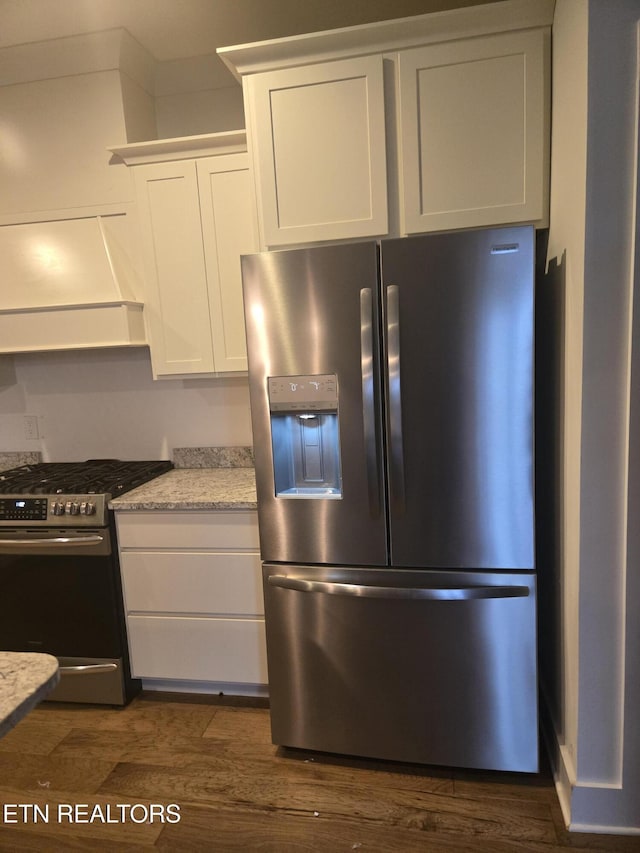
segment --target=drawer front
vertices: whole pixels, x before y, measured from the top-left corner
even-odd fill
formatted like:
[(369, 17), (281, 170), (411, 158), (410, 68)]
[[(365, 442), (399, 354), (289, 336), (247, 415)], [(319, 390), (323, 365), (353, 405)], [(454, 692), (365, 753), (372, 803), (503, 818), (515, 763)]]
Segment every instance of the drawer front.
[(136, 612), (253, 615), (264, 615), (260, 557), (254, 553), (188, 553), (134, 551), (121, 554), (121, 566), (126, 612)]
[(116, 513), (119, 547), (124, 548), (168, 548), (195, 549), (209, 548), (259, 550), (257, 513), (251, 511), (183, 512), (179, 511), (169, 512), (140, 511), (138, 512)]
[(252, 684), (267, 684), (267, 674), (264, 619), (226, 619), (175, 617), (131, 616), (127, 619), (133, 677)]

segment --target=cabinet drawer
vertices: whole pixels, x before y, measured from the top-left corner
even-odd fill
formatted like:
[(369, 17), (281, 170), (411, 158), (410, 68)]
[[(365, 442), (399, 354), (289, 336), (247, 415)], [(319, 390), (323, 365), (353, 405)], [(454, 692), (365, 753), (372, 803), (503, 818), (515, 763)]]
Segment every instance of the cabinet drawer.
[(224, 511), (208, 512), (184, 512), (176, 511), (168, 512), (138, 512), (116, 513), (119, 547), (124, 548), (164, 549), (168, 548), (199, 549), (207, 548), (259, 550), (257, 512)]
[(260, 615), (264, 614), (260, 557), (254, 553), (178, 553), (137, 551), (122, 553), (121, 566), (126, 609), (128, 613), (136, 611), (171, 613), (231, 614)]
[(267, 684), (267, 671), (264, 619), (224, 619), (175, 617), (129, 616), (128, 629), (133, 677), (253, 684)]

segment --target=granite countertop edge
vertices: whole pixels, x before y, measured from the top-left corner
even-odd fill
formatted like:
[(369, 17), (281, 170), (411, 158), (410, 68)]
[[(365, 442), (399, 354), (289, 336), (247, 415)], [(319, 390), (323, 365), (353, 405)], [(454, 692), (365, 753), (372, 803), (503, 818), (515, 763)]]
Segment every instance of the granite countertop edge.
[(0, 652), (0, 738), (8, 732), (54, 688), (60, 679), (59, 666), (56, 658), (48, 654), (4, 652)]
[(133, 511), (192, 510), (257, 510), (257, 502), (255, 484), (255, 474), (253, 468), (176, 468), (109, 502), (109, 508), (119, 512)]

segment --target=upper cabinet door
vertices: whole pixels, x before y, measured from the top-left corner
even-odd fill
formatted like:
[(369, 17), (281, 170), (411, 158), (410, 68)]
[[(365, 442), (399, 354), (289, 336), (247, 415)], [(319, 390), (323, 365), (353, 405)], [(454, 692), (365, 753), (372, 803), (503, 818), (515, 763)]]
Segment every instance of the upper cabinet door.
[(142, 236), (145, 277), (149, 291), (145, 300), (145, 311), (149, 328), (153, 369), (156, 376), (214, 372), (214, 366), (207, 283), (196, 172), (192, 160), (138, 166), (134, 170)]
[(155, 378), (246, 371), (247, 365), (243, 310), (240, 256), (258, 251), (259, 245), (254, 190), (249, 171), (247, 151), (199, 158), (145, 164), (134, 167), (142, 239), (145, 274), (148, 290), (145, 302), (153, 369)]
[(377, 55), (259, 73), (246, 78), (248, 117), (265, 246), (274, 246), (387, 234), (387, 195), (383, 69), (382, 56)]
[(520, 222), (546, 224), (548, 200), (548, 114), (549, 110), (548, 51), (548, 28), (542, 28), (442, 43), (404, 51), (399, 53), (400, 120), (404, 232), (409, 233)]
[(202, 230), (207, 273), (215, 367), (218, 372), (247, 371), (247, 364), (240, 255), (259, 251), (257, 215), (253, 187), (249, 171), (248, 154), (239, 153), (220, 157), (209, 157), (196, 161), (201, 210)]

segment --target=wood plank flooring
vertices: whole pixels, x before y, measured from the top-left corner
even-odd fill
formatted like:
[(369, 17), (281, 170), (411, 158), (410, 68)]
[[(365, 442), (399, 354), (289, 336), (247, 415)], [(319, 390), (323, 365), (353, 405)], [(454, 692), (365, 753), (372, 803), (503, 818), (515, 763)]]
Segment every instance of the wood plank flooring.
[[(234, 700), (227, 697), (188, 697), (146, 693), (123, 709), (43, 703), (0, 742), (0, 851), (137, 851), (147, 849), (170, 851), (260, 851), (264, 853), (360, 851), (364, 853), (419, 851), (426, 853), (556, 853), (568, 850), (596, 853), (629, 853), (640, 850), (640, 838), (567, 833), (549, 773), (529, 775), (463, 771), (353, 759), (276, 748), (270, 742), (269, 713), (263, 700)], [(169, 822), (168, 804), (179, 805), (179, 822)]]

